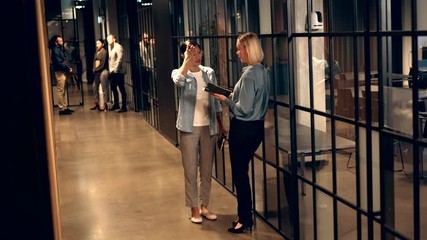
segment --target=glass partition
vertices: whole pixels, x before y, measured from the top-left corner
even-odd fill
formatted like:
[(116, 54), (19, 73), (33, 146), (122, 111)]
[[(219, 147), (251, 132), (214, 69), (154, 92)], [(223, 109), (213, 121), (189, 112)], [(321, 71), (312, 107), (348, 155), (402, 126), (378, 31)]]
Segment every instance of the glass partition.
[[(411, 151), (423, 151), (427, 146), (427, 133), (423, 136), (427, 120), (424, 102), (412, 101), (418, 93), (419, 100), (427, 99), (427, 93), (424, 89), (411, 86), (411, 78), (427, 79), (421, 71), (427, 56), (426, 34), (421, 31), (407, 32), (414, 29), (410, 20), (416, 14), (418, 29), (426, 21), (410, 7), (414, 2), (423, 7), (420, 1), (404, 1), (401, 12), (395, 11), (401, 6), (393, 1), (321, 1), (271, 0), (266, 2), (245, 0), (237, 1), (226, 0), (209, 2), (209, 7), (218, 13), (216, 24), (210, 21), (210, 31), (203, 27), (196, 31), (203, 43), (206, 56), (205, 62), (216, 67), (221, 84), (233, 89), (245, 64), (241, 63), (236, 55), (236, 39), (242, 32), (253, 31), (259, 35), (265, 55), (263, 62), (268, 69), (271, 83), (269, 108), (265, 118), (264, 142), (256, 152), (250, 172), (254, 190), (254, 213), (267, 221), (282, 234), (290, 239), (379, 238), (404, 236), (410, 238), (418, 236), (426, 222), (413, 216), (425, 208), (421, 201), (425, 199), (424, 178), (427, 174), (424, 165), (423, 154), (412, 156)], [(217, 159), (216, 168), (218, 180), (234, 193), (227, 146)], [(414, 205), (409, 212), (404, 212), (400, 207), (392, 204), (407, 204), (401, 197), (403, 189), (411, 191), (409, 199)], [(200, 1), (184, 1), (192, 11), (206, 11)], [(398, 227), (393, 220), (397, 216), (412, 220)], [(407, 178), (411, 171), (415, 171), (412, 175), (421, 179), (419, 186), (414, 187), (414, 178)], [(198, 20), (188, 24), (188, 29), (204, 25)], [(224, 123), (229, 121), (228, 109), (224, 108)], [(413, 118), (421, 115), (416, 125)], [(413, 136), (414, 132), (419, 132), (421, 136)]]

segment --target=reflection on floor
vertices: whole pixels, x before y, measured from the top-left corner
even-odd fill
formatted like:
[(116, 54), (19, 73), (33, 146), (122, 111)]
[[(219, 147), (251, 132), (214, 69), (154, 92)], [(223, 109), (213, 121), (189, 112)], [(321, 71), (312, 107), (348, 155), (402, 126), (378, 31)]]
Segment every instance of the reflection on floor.
[(180, 152), (145, 121), (140, 114), (129, 111), (125, 113), (91, 111), (93, 96), (90, 85), (84, 84), (84, 106), (79, 105), (79, 99), (69, 99), (75, 104), (70, 108), (76, 111), (71, 115), (59, 115), (56, 108), (54, 117), (59, 191), (62, 239), (67, 240), (95, 240), (178, 239), (284, 239), (258, 217), (252, 234), (246, 233), (235, 236), (227, 231), (236, 215), (236, 198), (213, 180), (210, 209), (218, 215), (218, 221), (205, 220), (199, 225), (190, 222), (190, 211), (184, 204), (184, 183)]

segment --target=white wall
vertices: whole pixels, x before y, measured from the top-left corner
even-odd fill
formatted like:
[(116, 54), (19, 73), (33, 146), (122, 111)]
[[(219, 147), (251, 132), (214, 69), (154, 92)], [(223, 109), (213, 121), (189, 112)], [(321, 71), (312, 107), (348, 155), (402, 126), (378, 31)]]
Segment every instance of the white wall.
[[(62, 15), (62, 19), (73, 19), (74, 3), (73, 1), (67, 0), (61, 0), (61, 7)], [(74, 11), (74, 15), (75, 17), (75, 13)]]
[[(410, 69), (412, 66), (412, 43), (410, 37), (403, 37), (403, 43), (402, 50), (403, 54), (402, 58), (403, 58), (402, 64), (403, 70), (403, 74), (408, 74)], [(427, 7), (427, 0), (417, 0), (417, 30), (427, 30), (427, 13), (426, 15)], [(411, 0), (405, 0), (403, 4), (403, 29), (411, 29)], [(422, 53), (421, 47), (427, 46), (427, 36), (423, 37), (418, 37), (418, 44), (416, 50), (418, 54), (418, 59), (421, 59)]]
[(272, 11), (270, 9), (270, 0), (261, 0), (263, 1), (259, 1), (259, 6), (260, 26), (260, 34), (271, 34), (272, 27), (271, 24), (271, 13)]
[(427, 30), (427, 13), (426, 15), (427, 9), (427, 1), (425, 0), (418, 0), (417, 3), (417, 29), (420, 30)]
[[(306, 39), (295, 42), (296, 57), (295, 58), (297, 62), (295, 66), (296, 68), (296, 77), (295, 81), (297, 97), (296, 102), (297, 104), (309, 107), (310, 105), (309, 80), (309, 61), (312, 61), (313, 67), (313, 88), (314, 108), (321, 111), (326, 111), (325, 85), (324, 81), (325, 79), (324, 68), (325, 60), (324, 37), (316, 37), (312, 39), (312, 59), (308, 59), (308, 42)], [(305, 32), (306, 24), (307, 8), (306, 1), (295, 1), (295, 8), (296, 26), (293, 28), (298, 32)], [(310, 124), (310, 118), (308, 113), (299, 112), (298, 119), (299, 123), (309, 126)], [(326, 131), (326, 122), (324, 118), (316, 118), (315, 123), (316, 129)], [(313, 0), (313, 11), (321, 11), (323, 8), (323, 1), (319, 0)]]

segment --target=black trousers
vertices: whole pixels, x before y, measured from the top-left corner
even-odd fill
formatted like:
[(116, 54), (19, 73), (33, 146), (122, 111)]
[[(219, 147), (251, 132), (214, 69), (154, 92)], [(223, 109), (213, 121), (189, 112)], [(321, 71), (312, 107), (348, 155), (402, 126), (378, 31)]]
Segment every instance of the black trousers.
[(119, 88), (122, 99), (122, 108), (125, 109), (127, 108), (127, 95), (125, 89), (124, 78), (124, 74), (118, 73), (110, 73), (110, 78), (111, 82), (110, 83), (111, 89), (113, 93), (114, 101), (114, 105), (119, 105), (119, 99), (117, 87)]
[(249, 168), (249, 164), (255, 152), (259, 146), (263, 138), (264, 132), (264, 120), (256, 121), (243, 121), (233, 118), (230, 125), (229, 138), (229, 147), (233, 181), (236, 189), (237, 196), (238, 214), (239, 222), (247, 226), (252, 226), (253, 222), (252, 213), (252, 204), (251, 189), (248, 172)]

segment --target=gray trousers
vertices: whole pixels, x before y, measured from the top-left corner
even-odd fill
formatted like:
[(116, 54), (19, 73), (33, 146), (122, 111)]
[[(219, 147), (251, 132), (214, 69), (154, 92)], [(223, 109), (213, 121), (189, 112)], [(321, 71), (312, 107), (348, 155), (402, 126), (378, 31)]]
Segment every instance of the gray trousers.
[(109, 74), (107, 69), (105, 69), (100, 73), (96, 73), (94, 78), (95, 90), (95, 103), (99, 103), (100, 96), (99, 95), (99, 87), (101, 83), (101, 86), (103, 91), (103, 95), (104, 103), (106, 103), (110, 101), (109, 97), (110, 97), (109, 87), (108, 80), (108, 76)]
[[(185, 201), (187, 207), (199, 207), (199, 201), (201, 205), (208, 205), (210, 196), (212, 171), (214, 156), (215, 145), (217, 136), (210, 136), (209, 130), (209, 126), (205, 126), (201, 127), (194, 127), (193, 132), (189, 133), (180, 131), (180, 147), (182, 158), (182, 162), (184, 170), (185, 184)], [(200, 175), (200, 192), (198, 195), (198, 180), (197, 182), (198, 172)]]

